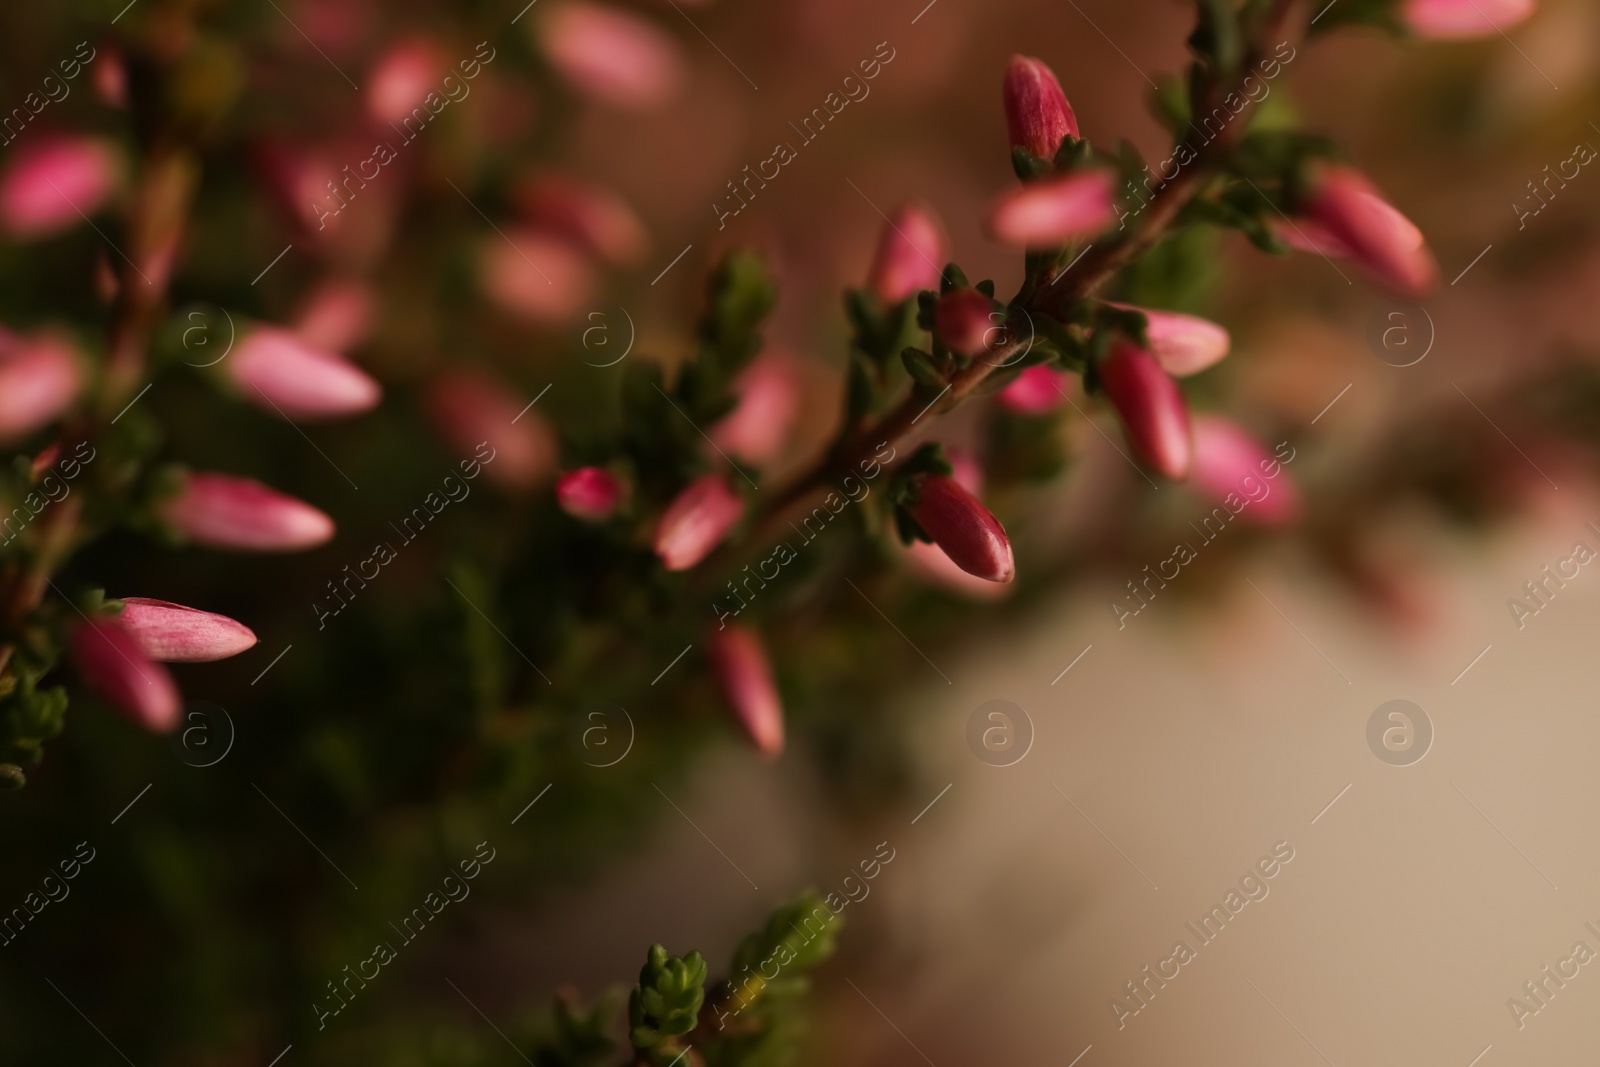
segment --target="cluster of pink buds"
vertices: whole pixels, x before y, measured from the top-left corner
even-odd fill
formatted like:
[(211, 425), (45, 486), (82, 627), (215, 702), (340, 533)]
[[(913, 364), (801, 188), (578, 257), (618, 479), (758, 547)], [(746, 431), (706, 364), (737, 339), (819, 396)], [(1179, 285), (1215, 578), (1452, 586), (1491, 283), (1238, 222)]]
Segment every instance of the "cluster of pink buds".
[(127, 598), (120, 614), (99, 616), (76, 626), (71, 639), (71, 654), (85, 680), (111, 704), (141, 726), (156, 733), (174, 730), (181, 718), (181, 694), (163, 662), (206, 662), (231, 657), (255, 645), (256, 637), (246, 626), (224, 616), (155, 599)]

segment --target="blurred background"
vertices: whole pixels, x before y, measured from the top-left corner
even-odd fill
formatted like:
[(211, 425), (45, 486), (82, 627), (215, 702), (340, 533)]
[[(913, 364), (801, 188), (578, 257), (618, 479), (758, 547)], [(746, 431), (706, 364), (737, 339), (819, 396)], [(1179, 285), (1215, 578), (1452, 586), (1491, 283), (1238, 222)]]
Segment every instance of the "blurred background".
[[(767, 256), (781, 292), (764, 344), (792, 367), (800, 400), (770, 480), (803, 467), (837, 428), (848, 331), (839, 294), (862, 283), (886, 213), (915, 198), (942, 218), (954, 260), (1007, 295), (1022, 280), (1021, 258), (984, 238), (982, 217), (1011, 176), (999, 80), (1013, 52), (1053, 66), (1089, 140), (1165, 158), (1170, 140), (1146, 108), (1155, 78), (1183, 69), (1193, 9), (1179, 2), (635, 3), (612, 10), (565, 1), (382, 5), (346, 0), (210, 5), (140, 1), (0, 14), (4, 99), (20, 101), (83, 40), (101, 49), (75, 85), (0, 152), (61, 132), (90, 132), (132, 157), (131, 122), (99, 75), (125, 33), (146, 42), (194, 19), (215, 57), (188, 91), (230, 102), (201, 142), (202, 175), (156, 358), (166, 370), (138, 410), (165, 460), (260, 477), (335, 516), (334, 542), (295, 557), (226, 556), (120, 528), (82, 552), (61, 581), (226, 611), (261, 637), (245, 656), (181, 672), (214, 735), (152, 737), (83, 698), (24, 790), (4, 796), (0, 907), (13, 907), (85, 841), (96, 857), (0, 954), (5, 1063), (521, 1063), (556, 988), (590, 999), (630, 983), (647, 944), (703, 950), (720, 970), (742, 934), (803, 886), (830, 892), (883, 842), (895, 857), (848, 908), (838, 955), (818, 972), (806, 1062), (852, 1064), (1576, 1063), (1599, 1036), (1600, 977), (1560, 962), (1599, 944), (1600, 859), (1586, 832), (1599, 799), (1590, 639), (1600, 621), (1600, 583), (1574, 546), (1600, 551), (1596, 466), (1600, 409), (1600, 181), (1585, 170), (1536, 201), (1530, 185), (1600, 138), (1600, 11), (1584, 0), (1544, 0), (1526, 23), (1476, 41), (1415, 43), (1356, 28), (1303, 44), (1262, 111), (1334, 137), (1429, 239), (1445, 284), (1422, 306), (1393, 299), (1320, 256), (1268, 257), (1236, 235), (1196, 237), (1173, 278), (1131, 275), (1119, 287), (1226, 325), (1233, 354), (1187, 386), (1190, 401), (1290, 447), (1304, 513), (1293, 527), (1231, 526), (1133, 619), (1110, 608), (1212, 508), (1183, 486), (1150, 484), (1123, 459), (1105, 405), (1080, 393), (1042, 437), (1010, 440), (975, 403), (930, 433), (980, 457), (1017, 552), (1018, 587), (999, 599), (939, 583), (862, 532), (840, 533), (839, 560), (807, 565), (762, 608), (788, 711), (789, 748), (769, 763), (741, 743), (693, 641), (713, 616), (553, 512), (549, 476), (605, 453), (623, 361), (683, 361), (712, 264), (735, 247)], [(475, 491), (323, 629), (311, 604), (465, 455), (436, 412), (440, 383), (464, 369), (495, 375), (549, 437), (528, 478)], [(184, 362), (252, 320), (315, 329), (318, 310), (345, 352), (385, 384), (384, 405), (357, 420), (304, 429), (248, 408)], [(104, 322), (94, 283), (109, 242), (92, 227), (0, 247), (0, 318), (16, 329), (60, 323), (88, 340)], [(336, 1019), (317, 1025), (327, 987), (482, 841), (496, 852), (483, 877)], [(1190, 931), (1273, 849), (1292, 856), (1210, 944)], [(482, 72), (412, 140), (395, 125), (449, 68), (476, 55)], [(319, 229), (326, 191), (377, 139), (397, 157)], [(614, 195), (607, 223), (576, 236), (551, 182)], [(796, 126), (872, 57), (880, 70), (812, 141)], [(729, 189), (782, 143), (795, 154), (746, 204)], [(1001, 751), (971, 739), (989, 701), (1007, 701)], [(1174, 978), (1130, 992), (1181, 940), (1196, 950)]]

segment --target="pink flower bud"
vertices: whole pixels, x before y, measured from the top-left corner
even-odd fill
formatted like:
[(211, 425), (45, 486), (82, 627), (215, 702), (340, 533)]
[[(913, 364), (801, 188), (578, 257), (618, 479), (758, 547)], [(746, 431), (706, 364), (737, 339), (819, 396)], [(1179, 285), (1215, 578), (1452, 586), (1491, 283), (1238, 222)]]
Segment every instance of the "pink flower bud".
[(891, 217), (883, 230), (868, 275), (868, 286), (883, 303), (893, 305), (912, 297), (921, 290), (938, 290), (945, 253), (945, 242), (937, 222), (929, 212), (916, 205), (906, 205), (898, 209)]
[(124, 598), (125, 609), (115, 617), (149, 659), (165, 662), (208, 662), (231, 657), (255, 645), (258, 639), (250, 629), (228, 617), (156, 599)]
[(759, 467), (773, 460), (786, 442), (799, 405), (799, 391), (796, 368), (787, 357), (766, 354), (756, 360), (740, 374), (733, 386), (739, 400), (735, 409), (713, 426), (708, 435), (716, 448), (739, 460)]
[(81, 385), (82, 377), (77, 355), (66, 342), (48, 335), (25, 337), (6, 335), (0, 338), (0, 441), (10, 441), (23, 437), (54, 421), (75, 398)]
[(113, 618), (99, 618), (76, 627), (71, 638), (72, 656), (84, 680), (116, 708), (140, 725), (153, 732), (168, 732), (178, 724), (181, 714), (181, 699), (176, 686), (166, 669), (148, 657), (132, 634)]
[(1053, 159), (1064, 138), (1080, 136), (1076, 118), (1057, 79), (1049, 67), (1040, 60), (1013, 54), (1006, 72), (1003, 87), (1003, 98), (1011, 145), (1023, 147), (1034, 156), (1047, 160)]
[(1031, 249), (1058, 248), (1080, 238), (1093, 235), (1107, 228), (1116, 218), (1113, 192), (1116, 179), (1108, 170), (1083, 170), (1042, 181), (1025, 184), (1002, 195), (992, 207), (986, 224), (991, 237), (1004, 244)]
[(86, 216), (93, 215), (108, 199), (118, 183), (120, 166), (115, 150), (100, 140), (84, 137), (54, 137), (20, 148), (0, 178), (0, 228), (11, 236), (25, 238), (42, 237), (81, 223)]
[(659, 520), (654, 537), (654, 550), (667, 570), (677, 571), (692, 568), (715, 549), (739, 521), (744, 511), (744, 500), (729, 487), (721, 474), (708, 474), (691, 483), (672, 501)]
[(503, 235), (496, 233), (486, 236), (478, 257), (484, 293), (504, 310), (522, 319), (541, 325), (569, 319), (591, 303), (598, 284), (592, 264), (573, 244), (544, 230), (510, 229)]
[(425, 38), (411, 38), (392, 47), (381, 56), (368, 76), (366, 90), (363, 94), (369, 114), (380, 125), (399, 124), (419, 106), (430, 91), (434, 91), (445, 71), (437, 47)]
[(1248, 503), (1242, 513), (1244, 517), (1265, 525), (1283, 525), (1291, 523), (1299, 517), (1302, 505), (1300, 492), (1279, 461), (1245, 432), (1229, 421), (1220, 417), (1199, 416), (1194, 419), (1194, 457), (1190, 484), (1207, 497), (1221, 504), (1230, 496)]
[(974, 289), (958, 289), (939, 296), (934, 308), (934, 333), (942, 344), (960, 355), (971, 357), (986, 351), (992, 344), (1002, 338), (1003, 316), (997, 314), (993, 299)]
[(626, 496), (626, 486), (615, 474), (602, 467), (585, 467), (566, 473), (558, 481), (555, 489), (559, 505), (567, 514), (584, 521), (601, 522), (610, 518)]
[(652, 23), (622, 10), (585, 2), (571, 2), (549, 9), (539, 29), (545, 57), (573, 86), (599, 99), (631, 110), (653, 109), (674, 97), (685, 78), (684, 65), (676, 40)]
[(913, 482), (919, 499), (908, 509), (915, 520), (952, 561), (964, 571), (991, 582), (1011, 582), (1015, 574), (1013, 554), (1009, 539), (1000, 523), (970, 492), (951, 477), (933, 474), (920, 474)]
[(436, 379), (429, 388), (426, 407), (445, 442), (463, 454), (473, 454), (487, 443), (492, 459), (479, 458), (486, 478), (511, 491), (527, 491), (545, 482), (555, 471), (557, 445), (553, 431), (542, 415), (508, 387), (482, 374), (465, 370), (448, 372)]
[(300, 500), (278, 492), (252, 479), (213, 473), (187, 473), (179, 492), (160, 506), (159, 513), (175, 530), (193, 543), (217, 549), (270, 552), (296, 551), (321, 545), (332, 538), (336, 528), (330, 516)]
[(1036, 365), (1027, 368), (997, 394), (998, 403), (1003, 407), (1018, 414), (1039, 415), (1053, 411), (1065, 403), (1068, 385), (1073, 375), (1052, 366)]
[(1399, 11), (1400, 20), (1412, 32), (1422, 37), (1440, 39), (1458, 39), (1492, 35), (1527, 19), (1536, 9), (1536, 0), (1404, 0)]
[[(1331, 237), (1338, 250), (1364, 266), (1384, 284), (1406, 295), (1421, 296), (1433, 288), (1438, 282), (1437, 266), (1419, 230), (1403, 214), (1387, 203), (1367, 179), (1352, 168), (1329, 165), (1315, 174), (1305, 213)], [(1322, 249), (1324, 254), (1335, 254), (1328, 249)]]
[(715, 677), (724, 696), (755, 748), (766, 757), (774, 757), (782, 751), (784, 740), (783, 710), (768, 658), (759, 638), (753, 630), (736, 625), (712, 631), (708, 644), (708, 652)]
[(1150, 309), (1108, 301), (1115, 308), (1142, 313), (1147, 319), (1147, 335), (1151, 352), (1155, 355), (1163, 370), (1175, 377), (1186, 377), (1197, 373), (1217, 363), (1229, 353), (1231, 340), (1226, 329), (1203, 318), (1176, 312)]
[(364, 283), (342, 280), (335, 280), (324, 283), (313, 292), (302, 306), (294, 330), (308, 346), (330, 353), (342, 353), (361, 344), (370, 332), (374, 300), (372, 292)]
[(1127, 439), (1137, 458), (1165, 477), (1181, 481), (1189, 474), (1192, 457), (1192, 446), (1188, 411), (1181, 391), (1174, 380), (1165, 373), (1154, 355), (1125, 340), (1117, 340), (1111, 354), (1099, 367), (1101, 383), (1124, 428)]
[(127, 70), (125, 61), (120, 51), (111, 45), (102, 43), (91, 70), (91, 84), (95, 94), (101, 102), (111, 107), (126, 109), (129, 103)]
[(382, 387), (354, 363), (313, 347), (291, 331), (275, 327), (257, 327), (249, 332), (220, 366), (246, 399), (269, 411), (288, 419), (321, 420), (361, 413), (379, 404)]
[(912, 571), (927, 583), (939, 586), (966, 599), (985, 601), (1000, 599), (1010, 594), (1016, 587), (1014, 583), (996, 583), (976, 576), (958, 567), (938, 545), (915, 541), (906, 547), (905, 560)]
[(624, 265), (637, 263), (648, 250), (649, 242), (644, 225), (630, 205), (620, 197), (565, 176), (546, 174), (530, 181), (520, 189), (517, 198), (523, 214), (533, 224), (568, 238), (609, 262)]

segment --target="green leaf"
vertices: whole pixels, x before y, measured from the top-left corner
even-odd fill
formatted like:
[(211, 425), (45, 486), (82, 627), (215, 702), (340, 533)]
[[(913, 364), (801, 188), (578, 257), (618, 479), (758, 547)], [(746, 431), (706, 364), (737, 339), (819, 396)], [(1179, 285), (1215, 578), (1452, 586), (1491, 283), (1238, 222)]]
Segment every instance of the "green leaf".
[(701, 953), (693, 952), (684, 957), (669, 956), (663, 946), (658, 944), (651, 947), (629, 1000), (630, 1039), (635, 1047), (649, 1049), (659, 1045), (664, 1039), (681, 1035), (694, 1030), (703, 1001), (707, 968)]

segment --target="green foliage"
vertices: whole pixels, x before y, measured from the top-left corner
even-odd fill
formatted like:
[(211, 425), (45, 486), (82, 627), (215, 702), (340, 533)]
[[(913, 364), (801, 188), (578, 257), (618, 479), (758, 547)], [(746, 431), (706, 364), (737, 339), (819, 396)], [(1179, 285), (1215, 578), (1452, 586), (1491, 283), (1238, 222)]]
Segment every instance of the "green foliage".
[(629, 1038), (636, 1048), (652, 1050), (661, 1046), (667, 1039), (683, 1035), (694, 1029), (705, 997), (706, 964), (699, 952), (692, 952), (682, 958), (669, 955), (660, 944), (651, 947), (629, 1000)]

